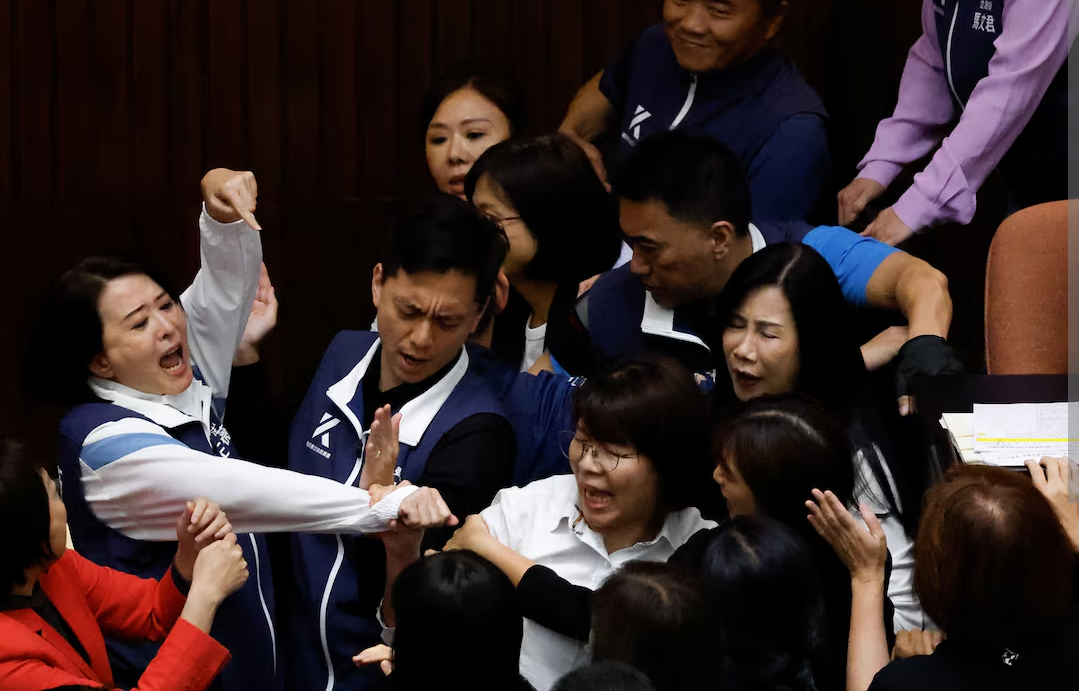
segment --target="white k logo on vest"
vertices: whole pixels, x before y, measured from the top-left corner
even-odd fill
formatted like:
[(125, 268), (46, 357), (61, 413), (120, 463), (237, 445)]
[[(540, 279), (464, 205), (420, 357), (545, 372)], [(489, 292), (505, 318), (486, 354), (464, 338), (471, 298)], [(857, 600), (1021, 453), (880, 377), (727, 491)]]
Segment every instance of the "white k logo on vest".
[[(325, 458), (329, 459), (331, 455), (329, 451), (330, 445), (330, 430), (337, 426), (340, 422), (340, 420), (328, 413), (324, 413), (319, 424), (315, 429), (310, 440), (306, 442), (306, 447)], [(320, 439), (321, 447), (312, 442), (315, 439)]]
[(630, 123), (629, 128), (630, 132), (623, 132), (622, 136), (624, 140), (632, 146), (636, 146), (640, 139), (641, 124), (653, 116), (642, 105), (638, 105), (633, 118)]

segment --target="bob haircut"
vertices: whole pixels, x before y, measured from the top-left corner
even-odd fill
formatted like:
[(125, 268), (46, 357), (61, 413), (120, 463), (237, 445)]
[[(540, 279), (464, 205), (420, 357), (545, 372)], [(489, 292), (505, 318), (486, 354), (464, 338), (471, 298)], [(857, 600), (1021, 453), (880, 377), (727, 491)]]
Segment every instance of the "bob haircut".
[(510, 127), (510, 137), (516, 136), (525, 131), (527, 112), (525, 94), (514, 81), (492, 74), (481, 72), (473, 66), (461, 66), (442, 75), (430, 86), (421, 103), (420, 116), (420, 130), (425, 134), (434, 116), (445, 99), (454, 93), (466, 88), (474, 90), (497, 107), (508, 120)]
[(400, 218), (391, 235), (388, 249), (383, 258), (383, 276), (387, 279), (395, 277), (399, 270), (409, 274), (428, 272), (442, 274), (455, 270), (475, 279), (474, 302), (482, 308), (492, 295), (497, 277), (506, 254), (508, 243), (505, 233), (499, 226), (466, 202), (452, 195), (437, 193), (410, 204)]
[(808, 523), (805, 504), (813, 489), (830, 490), (846, 505), (853, 497), (854, 476), (849, 443), (841, 422), (817, 401), (805, 395), (785, 394), (754, 399), (730, 420), (717, 424), (713, 437), (713, 455), (717, 466), (728, 476), (734, 467), (753, 493), (756, 505), (760, 511), (792, 528), (798, 529), (803, 536), (816, 533)]
[(782, 523), (761, 515), (734, 517), (707, 546), (702, 559), (700, 580), (713, 625), (718, 626), (718, 649), (722, 656), (720, 688), (734, 690), (813, 689), (812, 663), (822, 645), (822, 624), (824, 620), (824, 603), (814, 562), (805, 544)]
[(688, 371), (674, 360), (661, 357), (646, 357), (635, 360), (608, 364), (603, 372), (588, 380), (573, 392), (572, 421), (583, 426), (594, 440), (602, 444), (631, 447), (651, 461), (659, 480), (658, 509), (662, 512), (678, 510), (695, 505), (698, 496), (715, 484), (710, 479), (707, 400)]
[(109, 282), (122, 276), (145, 275), (155, 282), (173, 298), (179, 300), (172, 285), (164, 275), (137, 262), (117, 257), (91, 257), (81, 261), (61, 276), (50, 289), (30, 336), (23, 362), (22, 380), (25, 390), (34, 398), (44, 402), (69, 406), (98, 400), (88, 385), (91, 361), (103, 351), (103, 327), (98, 305), (101, 294)]
[(683, 222), (709, 227), (720, 221), (730, 222), (739, 237), (748, 236), (751, 217), (751, 198), (746, 176), (736, 156), (724, 145), (706, 136), (673, 130), (648, 137), (635, 147), (614, 175), (611, 186), (618, 197), (635, 202), (661, 201), (671, 217)]
[[(393, 586), (391, 596), (398, 623), (393, 639), (394, 669), (391, 677), (397, 689), (424, 691), (506, 689), (520, 689), (519, 662), (524, 620), (517, 604), (515, 589), (509, 579), (489, 561), (470, 551), (448, 551), (420, 558), (401, 572)], [(481, 661), (475, 661), (477, 654), (482, 654)]]
[(925, 611), (947, 634), (949, 639), (1002, 647), (1046, 638), (1069, 622), (1073, 608), (1076, 555), (1051, 505), (1022, 474), (988, 466), (960, 465), (949, 471), (943, 482), (930, 490), (914, 548), (914, 585)]
[(592, 650), (595, 661), (612, 660), (627, 663), (643, 672), (659, 691), (700, 689), (708, 682), (702, 681), (714, 671), (709, 657), (710, 645), (707, 638), (708, 620), (701, 595), (691, 576), (680, 567), (669, 564), (630, 560), (594, 593), (592, 605)]
[(50, 541), (50, 510), (48, 493), (41, 477), (41, 468), (26, 460), (23, 446), (9, 438), (0, 436), (0, 531), (0, 595), (8, 596), (14, 587), (24, 584), (26, 570), (56, 558), (52, 553)]
[(472, 202), (476, 186), (485, 174), (500, 190), (502, 200), (515, 209), (537, 245), (536, 254), (523, 273), (532, 280), (574, 284), (610, 269), (618, 258), (622, 239), (616, 202), (606, 191), (584, 151), (565, 134), (555, 133), (534, 138), (506, 141), (492, 146), (483, 153), (469, 171), (465, 184), (466, 197)]

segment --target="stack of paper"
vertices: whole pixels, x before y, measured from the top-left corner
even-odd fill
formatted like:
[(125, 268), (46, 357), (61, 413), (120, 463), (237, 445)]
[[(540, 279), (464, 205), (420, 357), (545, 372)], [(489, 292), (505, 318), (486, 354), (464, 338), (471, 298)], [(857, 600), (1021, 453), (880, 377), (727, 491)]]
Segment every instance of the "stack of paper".
[(973, 413), (943, 414), (941, 423), (951, 434), (963, 461), (1020, 468), (1028, 458), (1037, 460), (1044, 456), (1075, 456), (1069, 443), (1068, 416), (1069, 403), (1016, 403), (1012, 404), (975, 404)]

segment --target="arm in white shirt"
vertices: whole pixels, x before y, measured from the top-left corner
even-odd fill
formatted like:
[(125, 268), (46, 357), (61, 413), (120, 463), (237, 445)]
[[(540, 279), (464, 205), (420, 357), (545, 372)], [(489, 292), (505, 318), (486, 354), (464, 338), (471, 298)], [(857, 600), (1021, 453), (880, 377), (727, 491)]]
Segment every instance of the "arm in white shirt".
[(138, 418), (127, 418), (97, 426), (86, 438), (80, 453), (82, 491), (93, 513), (108, 526), (133, 539), (152, 541), (176, 540), (175, 522), (188, 500), (203, 496), (219, 503), (237, 532), (371, 533), (386, 530), (390, 521), (397, 518), (402, 500), (419, 488), (408, 486), (395, 491), (371, 508), (367, 491), (315, 476), (262, 466), (231, 458), (217, 457), (188, 448), (156, 424)]
[(242, 221), (226, 224), (215, 221), (207, 212), (204, 205), (199, 221), (201, 267), (192, 284), (181, 296), (181, 302), (187, 315), (187, 336), (192, 359), (217, 399), (227, 396), (233, 359), (246, 325), (258, 283), (262, 256), (261, 235)]

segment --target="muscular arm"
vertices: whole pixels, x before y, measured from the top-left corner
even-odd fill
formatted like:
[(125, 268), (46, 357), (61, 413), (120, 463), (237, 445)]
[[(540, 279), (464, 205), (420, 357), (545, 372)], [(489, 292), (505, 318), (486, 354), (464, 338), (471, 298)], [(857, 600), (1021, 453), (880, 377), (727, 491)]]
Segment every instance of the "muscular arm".
[(579, 90), (570, 105), (559, 131), (576, 138), (588, 141), (592, 141), (606, 130), (608, 120), (613, 112), (614, 106), (601, 91), (599, 85), (604, 73), (600, 71)]
[(947, 338), (952, 316), (952, 306), (947, 279), (943, 274), (924, 261), (906, 253), (897, 252), (884, 259), (871, 276), (866, 288), (866, 297), (869, 304), (877, 308), (898, 309), (908, 321), (908, 340), (923, 335), (931, 335)]

